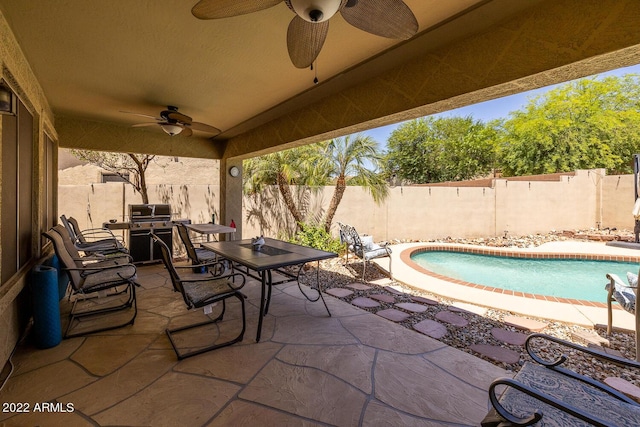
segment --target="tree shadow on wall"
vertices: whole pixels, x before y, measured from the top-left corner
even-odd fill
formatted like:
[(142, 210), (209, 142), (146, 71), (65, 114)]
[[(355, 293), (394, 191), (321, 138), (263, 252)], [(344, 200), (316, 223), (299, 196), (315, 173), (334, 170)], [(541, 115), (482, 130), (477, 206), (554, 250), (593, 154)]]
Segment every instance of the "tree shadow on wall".
[(211, 220), (213, 215), (215, 215), (216, 220), (212, 222), (221, 223), (221, 219), (218, 212), (215, 208), (216, 205), (215, 200), (216, 202), (215, 194), (212, 189), (210, 185), (207, 186), (207, 191), (204, 197), (207, 208), (208, 218), (202, 220), (202, 222), (207, 222)]
[[(286, 206), (277, 186), (268, 186), (263, 192), (254, 194), (246, 198), (246, 220), (252, 226), (259, 229), (262, 234), (274, 236), (283, 239), (288, 239), (294, 236), (298, 227), (292, 215)], [(307, 223), (319, 223), (324, 215), (323, 200), (322, 193), (315, 192), (307, 186), (290, 186), (296, 205)]]

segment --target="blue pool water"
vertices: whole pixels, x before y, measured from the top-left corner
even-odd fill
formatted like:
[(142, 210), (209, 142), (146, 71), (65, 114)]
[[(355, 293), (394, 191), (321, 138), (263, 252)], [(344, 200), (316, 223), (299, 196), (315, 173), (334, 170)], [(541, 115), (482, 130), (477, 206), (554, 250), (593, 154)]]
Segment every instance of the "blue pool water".
[(598, 261), (571, 259), (542, 259), (505, 257), (446, 251), (428, 251), (412, 255), (411, 259), (421, 266), (435, 273), (468, 282), (504, 289), (529, 293), (600, 302), (606, 302), (606, 292), (603, 288), (607, 282), (606, 273), (615, 273), (626, 282), (626, 272), (638, 273), (639, 263), (608, 261)]

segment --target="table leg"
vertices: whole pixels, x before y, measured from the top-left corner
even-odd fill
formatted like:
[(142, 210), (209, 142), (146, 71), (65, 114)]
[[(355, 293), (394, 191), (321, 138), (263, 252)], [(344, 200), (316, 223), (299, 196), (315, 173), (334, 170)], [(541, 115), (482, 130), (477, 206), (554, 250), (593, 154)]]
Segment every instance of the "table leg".
[(268, 277), (267, 284), (268, 288), (267, 291), (267, 295), (265, 309), (264, 315), (268, 314), (268, 312), (272, 295), (273, 282), (272, 278), (272, 274), (271, 270), (267, 270)]
[(267, 271), (260, 272), (261, 280), (261, 290), (260, 307), (258, 323), (257, 327), (256, 342), (260, 341), (263, 318), (265, 314), (265, 296), (267, 275)]

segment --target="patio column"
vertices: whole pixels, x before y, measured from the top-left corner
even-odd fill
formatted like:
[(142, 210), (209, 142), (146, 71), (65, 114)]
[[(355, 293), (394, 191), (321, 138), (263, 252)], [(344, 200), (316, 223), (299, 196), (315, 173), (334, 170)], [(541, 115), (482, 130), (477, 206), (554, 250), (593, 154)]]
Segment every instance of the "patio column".
[(242, 239), (242, 222), (243, 218), (242, 211), (242, 202), (243, 198), (242, 187), (242, 160), (238, 159), (222, 158), (220, 161), (220, 223), (226, 225), (230, 225), (232, 220), (236, 225), (236, 231), (235, 236), (227, 235), (220, 235), (221, 239)]

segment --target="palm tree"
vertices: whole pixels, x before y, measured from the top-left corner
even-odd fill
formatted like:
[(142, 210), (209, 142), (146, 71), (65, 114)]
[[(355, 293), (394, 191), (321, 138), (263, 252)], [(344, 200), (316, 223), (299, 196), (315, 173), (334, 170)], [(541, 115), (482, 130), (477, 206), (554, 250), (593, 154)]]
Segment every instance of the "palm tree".
[[(323, 161), (319, 157), (321, 153), (317, 144), (313, 144), (273, 153), (257, 158), (246, 160), (243, 166), (245, 170), (244, 193), (257, 197), (263, 193), (268, 186), (276, 185), (285, 205), (292, 216), (298, 230), (302, 228), (307, 219), (307, 211), (310, 194), (328, 183), (328, 176), (319, 165)], [(265, 212), (249, 212), (250, 216), (258, 218), (261, 224), (261, 228), (265, 228)], [(283, 227), (286, 223), (281, 221), (279, 226)], [(294, 194), (293, 185), (299, 194)], [(265, 204), (263, 199), (260, 204)]]
[[(309, 221), (308, 210), (311, 193), (335, 181), (335, 186), (331, 201), (323, 219), (316, 218), (315, 222), (322, 223), (325, 230), (329, 232), (337, 209), (342, 199), (347, 185), (361, 186), (368, 190), (377, 204), (389, 194), (386, 180), (377, 172), (380, 168), (382, 160), (377, 144), (371, 137), (359, 134), (354, 137), (348, 136), (266, 155), (246, 161), (244, 165), (245, 173), (244, 194), (257, 196), (265, 190), (267, 186), (276, 185), (288, 210), (295, 221), (297, 230), (303, 229), (305, 223)], [(264, 229), (266, 225), (264, 212), (255, 211), (248, 214), (253, 217), (257, 217)], [(291, 186), (296, 186), (299, 192), (295, 197)], [(282, 221), (279, 226), (285, 226)]]
[(388, 194), (388, 186), (386, 180), (377, 171), (381, 168), (382, 157), (378, 150), (377, 143), (369, 136), (358, 134), (352, 139), (352, 135), (341, 138), (334, 139), (325, 144), (322, 167), (328, 167), (328, 175), (335, 180), (335, 189), (328, 209), (324, 219), (324, 228), (329, 233), (335, 213), (344, 195), (347, 185), (356, 185), (365, 188), (371, 195), (377, 204), (386, 198)]

